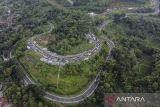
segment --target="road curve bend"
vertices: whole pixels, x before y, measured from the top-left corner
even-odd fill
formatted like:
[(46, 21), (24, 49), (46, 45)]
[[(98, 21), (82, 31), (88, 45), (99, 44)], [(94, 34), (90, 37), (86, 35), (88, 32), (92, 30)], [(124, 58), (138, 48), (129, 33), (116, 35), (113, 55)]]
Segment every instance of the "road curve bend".
[[(45, 91), (45, 96), (44, 96), (45, 98), (56, 102), (63, 103), (74, 103), (82, 101), (88, 97), (91, 96), (98, 86), (99, 82), (98, 82), (101, 71), (99, 71), (95, 79), (91, 82), (89, 86), (85, 91), (80, 94), (73, 97), (63, 97), (56, 95), (53, 94), (47, 91)], [(109, 53), (107, 58), (106, 59), (107, 62), (111, 57), (111, 52), (112, 50), (115, 46), (114, 42), (110, 39), (107, 39), (107, 43), (109, 47)], [(24, 79), (25, 83), (29, 85), (31, 84), (35, 84), (29, 76), (25, 73), (25, 75)], [(107, 21), (103, 23), (102, 26), (99, 27), (99, 31), (100, 31), (109, 23), (113, 21)], [(151, 14), (156, 15), (159, 11), (158, 7), (154, 13), (142, 14), (139, 15), (150, 15)], [(129, 14), (133, 14), (131, 13), (126, 13)], [(136, 14), (138, 15), (140, 14)]]
[[(74, 103), (82, 101), (88, 97), (91, 96), (98, 86), (99, 75), (101, 71), (97, 74), (96, 78), (95, 78), (90, 84), (86, 89), (85, 91), (84, 91), (80, 94), (73, 97), (63, 97), (56, 95), (53, 94), (49, 92), (45, 91), (45, 95), (44, 97), (50, 100), (61, 103)], [(112, 50), (115, 46), (114, 42), (112, 40), (108, 39), (107, 38), (107, 43), (109, 46), (109, 53), (106, 59), (107, 60), (109, 60), (111, 57), (111, 52)], [(32, 82), (32, 80), (27, 74), (26, 72), (25, 75), (24, 80), (25, 84), (29, 85), (34, 84), (35, 84), (33, 80)], [(102, 29), (106, 26), (105, 25), (101, 25), (104, 26), (100, 28)], [(109, 23), (104, 23), (107, 24)]]
[[(101, 72), (100, 70), (96, 77), (90, 84), (86, 89), (85, 91), (84, 91), (80, 94), (73, 97), (63, 97), (56, 95), (53, 94), (47, 91), (45, 91), (45, 95), (44, 97), (50, 100), (61, 103), (74, 103), (79, 102), (84, 100), (88, 97), (91, 96), (98, 86), (99, 82), (98, 83), (100, 72)], [(108, 39), (107, 38), (107, 43), (109, 46), (109, 53), (106, 59), (107, 60), (109, 60), (111, 57), (111, 52), (112, 50), (115, 46), (114, 42), (112, 40)], [(26, 72), (25, 75), (24, 80), (25, 84), (29, 85), (34, 84), (35, 84), (33, 80), (32, 82), (32, 80), (27, 74)]]

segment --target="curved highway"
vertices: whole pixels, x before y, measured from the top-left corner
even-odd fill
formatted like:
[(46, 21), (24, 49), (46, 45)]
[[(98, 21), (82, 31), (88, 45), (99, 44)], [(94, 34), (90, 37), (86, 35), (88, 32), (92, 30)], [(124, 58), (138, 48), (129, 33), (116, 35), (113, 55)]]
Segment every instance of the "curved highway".
[(42, 56), (40, 60), (46, 63), (53, 65), (64, 65), (68, 63), (82, 60), (87, 60), (91, 57), (95, 55), (100, 51), (101, 47), (100, 41), (97, 39), (95, 35), (91, 33), (87, 34), (86, 33), (86, 38), (91, 42), (95, 44), (95, 47), (94, 48), (83, 52), (78, 54), (72, 55), (63, 56), (61, 55), (57, 55), (56, 53), (48, 51), (47, 48), (43, 48), (36, 43), (35, 38), (39, 38), (38, 37), (51, 32), (53, 28), (53, 26), (50, 22), (50, 29), (49, 31), (42, 34), (37, 35), (32, 37), (28, 40), (27, 48), (30, 49), (31, 49), (36, 52), (40, 53)]
[[(97, 74), (97, 75), (96, 77), (85, 91), (81, 93), (81, 94), (74, 97), (63, 97), (52, 94), (46, 91), (45, 92), (45, 98), (47, 98), (47, 99), (61, 103), (74, 103), (82, 101), (88, 97), (93, 94), (93, 93), (97, 87), (99, 82), (98, 83), (99, 77), (99, 75), (101, 71)], [(107, 58), (105, 59), (108, 60), (111, 58), (111, 52), (112, 50), (115, 46), (114, 42), (112, 40), (108, 39), (107, 38), (107, 42), (109, 46), (109, 53)], [(29, 76), (25, 73), (26, 74), (24, 78), (24, 80), (27, 85), (34, 84), (35, 84)]]
[[(56, 95), (53, 94), (46, 91), (45, 90), (45, 95), (44, 97), (50, 100), (55, 101), (61, 103), (74, 103), (82, 101), (93, 94), (93, 93), (96, 89), (98, 85), (99, 81), (98, 83), (99, 78), (99, 74), (102, 72), (100, 70), (96, 77), (90, 84), (86, 89), (85, 91), (84, 91), (79, 95), (72, 97), (63, 97)], [(111, 57), (111, 52), (112, 50), (115, 46), (114, 42), (112, 40), (108, 39), (107, 38), (107, 43), (109, 46), (109, 53), (106, 59), (106, 61), (110, 59)], [(32, 80), (27, 74), (26, 72), (25, 75), (24, 80), (27, 85), (34, 84), (35, 84), (33, 80), (32, 82)], [(103, 27), (102, 26), (100, 32), (105, 26), (104, 24)], [(107, 24), (110, 22), (105, 23)]]
[[(98, 85), (99, 76), (100, 72), (99, 72), (95, 79), (92, 81), (85, 91), (81, 93), (81, 94), (74, 97), (63, 97), (52, 94), (46, 91), (45, 92), (45, 98), (49, 99), (50, 100), (62, 103), (74, 103), (82, 101), (91, 95), (92, 95), (93, 91), (94, 92)], [(115, 45), (114, 44), (112, 40), (107, 39), (107, 42), (109, 46), (109, 53), (106, 59), (107, 60), (109, 60), (111, 56), (111, 52), (112, 48), (114, 48)], [(27, 85), (34, 84), (35, 84), (33, 80), (32, 82), (32, 80), (27, 74), (26, 72), (25, 75), (24, 80)], [(49, 28), (51, 29), (47, 32), (44, 34), (51, 32), (52, 28)], [(104, 24), (103, 27), (101, 27), (102, 30), (105, 26)], [(108, 24), (107, 22), (106, 24)], [(51, 24), (50, 26), (52, 26)], [(33, 37), (32, 39), (34, 39)]]
[[(52, 94), (46, 91), (45, 90), (45, 95), (44, 97), (50, 100), (61, 103), (74, 103), (82, 101), (91, 95), (92, 95), (92, 94), (96, 89), (98, 85), (99, 75), (101, 72), (100, 70), (96, 77), (85, 91), (79, 95), (72, 97), (63, 97)], [(107, 59), (106, 57), (106, 61), (110, 59), (111, 57), (111, 52), (112, 50), (115, 46), (114, 42), (110, 39), (107, 39), (107, 43), (109, 46), (109, 53)], [(35, 84), (30, 78), (27, 74), (26, 74), (24, 78), (25, 83), (29, 85), (30, 84)], [(113, 21), (107, 21), (103, 23), (102, 26), (99, 27), (99, 31), (100, 31), (109, 23)], [(156, 9), (154, 13), (151, 14), (155, 15), (156, 12), (156, 16), (159, 12), (159, 8), (157, 11)], [(146, 14), (148, 15), (150, 15), (150, 13)], [(144, 15), (145, 15), (145, 14), (141, 14)], [(128, 14), (130, 14), (129, 12)], [(138, 13), (137, 15), (139, 15)]]

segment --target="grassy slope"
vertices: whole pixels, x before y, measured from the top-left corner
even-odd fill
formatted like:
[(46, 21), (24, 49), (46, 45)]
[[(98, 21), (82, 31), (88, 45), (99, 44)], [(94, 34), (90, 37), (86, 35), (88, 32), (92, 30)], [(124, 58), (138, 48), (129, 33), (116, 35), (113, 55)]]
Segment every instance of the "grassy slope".
[[(84, 89), (88, 84), (91, 80), (91, 74), (96, 71), (91, 71), (89, 70), (93, 68), (93, 66), (91, 66), (87, 63), (83, 62), (77, 62), (73, 64), (78, 64), (83, 63), (81, 68), (82, 68), (83, 71), (79, 73), (74, 75), (70, 74), (67, 74), (63, 71), (65, 71), (64, 67), (61, 67), (60, 70), (59, 88), (58, 90), (56, 86), (57, 84), (57, 79), (59, 68), (58, 66), (52, 66), (44, 63), (39, 60), (40, 56), (40, 55), (37, 54), (30, 50), (29, 50), (25, 52), (25, 56), (21, 58), (20, 57), (20, 62), (24, 65), (28, 72), (34, 80), (35, 81), (43, 86), (54, 93), (64, 95), (69, 95), (73, 94), (78, 93)], [(99, 63), (99, 61), (97, 61), (96, 64), (97, 66)], [(103, 58), (104, 59), (99, 59), (101, 60), (105, 59)], [(49, 87), (49, 88), (46, 87), (50, 86)]]

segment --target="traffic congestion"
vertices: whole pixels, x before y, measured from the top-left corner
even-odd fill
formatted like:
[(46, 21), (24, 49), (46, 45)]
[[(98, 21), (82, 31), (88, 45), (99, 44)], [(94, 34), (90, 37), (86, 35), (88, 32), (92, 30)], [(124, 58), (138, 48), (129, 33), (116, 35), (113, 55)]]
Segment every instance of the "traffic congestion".
[(68, 63), (82, 60), (87, 60), (92, 56), (93, 56), (99, 52), (101, 47), (101, 43), (100, 42), (95, 36), (93, 33), (90, 33), (86, 35), (86, 37), (89, 41), (91, 43), (95, 44), (95, 47), (94, 48), (87, 51), (85, 51), (81, 53), (74, 55), (66, 55), (68, 56), (59, 55), (55, 53), (50, 51), (46, 48), (44, 48), (38, 45), (35, 40), (36, 36), (35, 37), (31, 37), (28, 41), (28, 43), (27, 48), (32, 50), (41, 54), (43, 56), (39, 59), (42, 61), (49, 64), (54, 65), (64, 65)]

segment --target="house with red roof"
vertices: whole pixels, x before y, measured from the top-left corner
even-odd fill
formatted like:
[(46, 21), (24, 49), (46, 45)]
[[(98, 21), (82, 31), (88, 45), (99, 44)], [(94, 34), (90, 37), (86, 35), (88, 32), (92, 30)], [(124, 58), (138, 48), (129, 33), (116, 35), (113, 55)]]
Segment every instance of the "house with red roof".
[(0, 107), (14, 107), (10, 104), (9, 104), (8, 100), (5, 98), (1, 98), (0, 101)]

